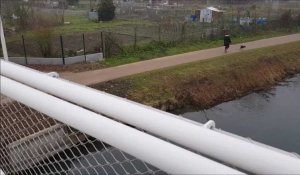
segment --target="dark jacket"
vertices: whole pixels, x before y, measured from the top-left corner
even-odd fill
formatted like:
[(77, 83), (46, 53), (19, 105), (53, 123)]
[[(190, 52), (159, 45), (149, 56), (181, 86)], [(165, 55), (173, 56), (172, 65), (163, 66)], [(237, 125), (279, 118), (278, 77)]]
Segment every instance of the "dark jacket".
[(224, 46), (229, 46), (229, 45), (231, 42), (230, 36), (229, 35), (225, 35), (224, 38)]

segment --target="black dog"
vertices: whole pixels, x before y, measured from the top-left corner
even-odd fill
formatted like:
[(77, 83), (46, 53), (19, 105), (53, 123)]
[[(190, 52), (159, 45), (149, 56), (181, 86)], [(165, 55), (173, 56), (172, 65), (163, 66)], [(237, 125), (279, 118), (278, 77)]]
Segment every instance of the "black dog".
[(243, 49), (247, 47), (245, 45), (241, 45), (240, 48), (241, 49)]

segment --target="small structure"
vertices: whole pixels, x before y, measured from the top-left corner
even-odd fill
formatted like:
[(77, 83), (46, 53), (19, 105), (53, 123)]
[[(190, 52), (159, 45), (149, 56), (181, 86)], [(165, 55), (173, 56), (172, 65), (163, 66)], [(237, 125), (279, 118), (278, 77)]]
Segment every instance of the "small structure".
[(259, 17), (256, 19), (248, 17), (244, 17), (240, 18), (240, 25), (243, 26), (249, 26), (251, 24), (256, 22), (256, 24), (260, 25), (264, 25), (266, 23), (267, 19), (263, 17)]
[(98, 12), (94, 10), (92, 12), (91, 10), (88, 14), (89, 16), (89, 20), (96, 21), (98, 20)]
[(44, 2), (46, 7), (55, 8), (59, 8), (59, 4), (60, 5), (58, 0), (48, 0)]
[(168, 7), (173, 6), (183, 6), (183, 4), (178, 4), (178, 1), (176, 0), (149, 0), (148, 5), (151, 6), (170, 6)]
[(252, 22), (253, 24), (254, 19), (249, 17), (244, 17), (240, 18), (240, 22), (239, 20), (240, 26), (249, 26)]
[(196, 16), (199, 16), (200, 14), (200, 22), (204, 22), (209, 23), (213, 22), (214, 20), (222, 16), (225, 11), (217, 9), (218, 8), (212, 7), (207, 7), (207, 8), (199, 10), (196, 10)]

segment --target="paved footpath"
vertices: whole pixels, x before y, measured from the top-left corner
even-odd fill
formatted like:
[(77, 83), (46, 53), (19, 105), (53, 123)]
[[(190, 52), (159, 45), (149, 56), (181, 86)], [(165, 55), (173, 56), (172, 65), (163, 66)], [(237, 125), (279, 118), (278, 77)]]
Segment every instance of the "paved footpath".
[[(173, 66), (182, 64), (207, 59), (224, 55), (224, 47), (218, 47), (220, 48), (215, 48), (197, 51), (176, 55), (163, 57), (144, 61), (114, 67), (103, 69), (84, 72), (76, 73), (62, 73), (61, 77), (78, 83), (86, 85), (90, 85), (111, 80), (131, 75), (140, 73), (159, 69)], [(244, 50), (248, 50), (252, 49), (265, 47), (287, 43), (300, 40), (300, 33), (296, 34), (290, 35), (285, 36), (277, 37), (249, 42), (241, 44), (232, 45), (229, 50), (229, 54), (240, 52)], [(244, 45), (247, 47), (242, 50), (240, 49), (240, 45)]]

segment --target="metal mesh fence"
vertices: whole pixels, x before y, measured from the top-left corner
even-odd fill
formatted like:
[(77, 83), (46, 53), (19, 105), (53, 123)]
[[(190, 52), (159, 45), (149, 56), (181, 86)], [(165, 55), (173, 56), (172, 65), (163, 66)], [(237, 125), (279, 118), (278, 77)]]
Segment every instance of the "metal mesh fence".
[[(22, 42), (22, 38), (20, 37), (18, 38), (16, 38), (16, 40), (11, 42), (7, 42), (7, 45), (8, 55), (13, 56), (24, 56), (24, 52)], [(2, 48), (1, 51), (2, 53)]]
[(66, 35), (61, 36), (63, 37), (64, 55), (66, 57), (70, 57), (84, 55), (84, 49), (83, 38), (82, 34), (78, 33), (80, 34)]
[[(114, 54), (122, 52), (123, 46), (143, 46), (154, 41), (173, 42), (179, 43), (182, 42), (188, 42), (216, 40), (222, 40), (225, 30), (235, 37), (246, 37), (255, 36), (260, 33), (268, 32), (266, 31), (274, 32), (299, 31), (299, 26), (297, 20), (293, 20), (293, 26), (282, 26), (280, 18), (281, 13), (274, 13), (273, 11), (268, 15), (272, 16), (277, 15), (277, 17), (265, 18), (268, 20), (262, 24), (256, 24), (253, 22), (254, 18), (250, 18), (252, 22), (246, 25), (240, 25), (239, 18), (243, 17), (241, 14), (237, 19), (236, 15), (223, 17), (212, 23), (203, 23), (198, 20), (193, 22), (181, 20), (176, 20), (172, 18), (161, 19), (161, 22), (152, 22), (146, 25), (139, 24), (109, 28), (104, 28), (100, 31), (78, 33), (64, 34), (62, 35), (62, 43), (61, 43), (59, 34), (51, 34), (50, 38), (42, 36), (39, 39), (34, 32), (34, 36), (24, 35), (24, 44), (20, 35), (7, 43), (8, 53), (13, 57), (37, 57), (60, 58), (64, 55), (64, 57), (80, 56), (84, 55), (84, 48), (86, 54), (91, 54), (103, 52), (103, 49), (107, 49), (111, 47), (111, 40), (106, 40), (105, 38), (113, 36), (113, 41), (118, 46), (118, 50), (112, 49)], [(296, 19), (296, 15), (300, 13), (293, 11), (294, 17)], [(41, 32), (41, 35), (46, 35), (48, 32)], [(261, 16), (257, 14), (257, 21)], [(232, 12), (238, 14), (239, 12), (234, 11)], [(104, 51), (111, 52), (106, 50)]]
[(92, 32), (83, 34), (85, 35), (85, 37), (86, 53), (90, 54), (92, 53), (96, 53), (102, 51), (101, 48), (102, 50), (102, 45), (101, 32), (99, 31), (95, 32)]
[(0, 116), (0, 168), (6, 175), (11, 174), (22, 174), (28, 175), (32, 174), (36, 175), (41, 174), (79, 174), (83, 175), (90, 174), (167, 174), (160, 170), (122, 151), (75, 129), (57, 121), (41, 113), (11, 99), (1, 95)]

